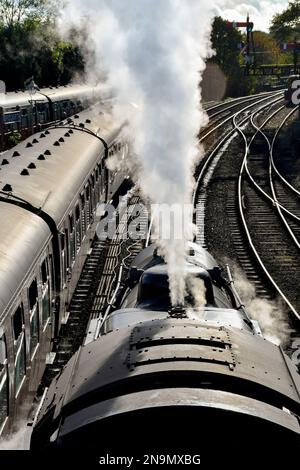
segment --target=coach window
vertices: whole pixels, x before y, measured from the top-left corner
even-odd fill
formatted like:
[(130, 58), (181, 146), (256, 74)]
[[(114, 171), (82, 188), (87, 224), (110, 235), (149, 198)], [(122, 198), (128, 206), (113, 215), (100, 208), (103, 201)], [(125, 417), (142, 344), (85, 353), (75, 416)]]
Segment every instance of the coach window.
[(30, 354), (32, 359), (39, 342), (39, 315), (38, 296), (37, 281), (38, 280), (34, 279), (29, 288), (28, 295), (29, 299), (30, 319)]
[(96, 178), (98, 183), (99, 191), (99, 196), (101, 196), (102, 192), (102, 187), (101, 170), (101, 164), (99, 164), (96, 171)]
[(61, 233), (60, 237), (61, 257), (61, 264), (62, 276), (63, 284), (65, 284), (67, 279), (67, 264), (66, 245), (66, 240), (65, 233)]
[(23, 304), (17, 308), (14, 314), (12, 319), (13, 325), (14, 345), (15, 361), (15, 395), (17, 395), (22, 383), (24, 377), (26, 372), (26, 367), (25, 362), (26, 358), (25, 353), (25, 333)]
[(66, 274), (68, 274), (68, 268), (70, 268), (70, 264), (69, 247), (69, 231), (66, 227), (65, 232), (65, 245), (66, 261), (65, 259), (66, 267)]
[(95, 179), (94, 175), (91, 175), (91, 182), (92, 190), (91, 192), (92, 196), (91, 207), (92, 211), (94, 210), (95, 206), (95, 201), (96, 197), (95, 192)]
[(41, 269), (42, 291), (42, 323), (43, 327), (45, 326), (49, 318), (50, 314), (50, 290), (49, 273), (48, 260), (46, 259), (42, 262)]
[(8, 415), (8, 384), (7, 363), (7, 356), (6, 345), (4, 335), (0, 339), (0, 430), (6, 419)]
[(98, 204), (100, 197), (99, 184), (98, 179), (99, 177), (98, 168), (96, 168), (94, 173), (95, 183), (95, 201), (96, 205)]
[(69, 217), (70, 235), (70, 252), (71, 262), (73, 263), (75, 259), (76, 250), (75, 249), (75, 242), (76, 244), (75, 237), (75, 232), (74, 219), (73, 215), (70, 215)]
[(87, 187), (86, 185), (86, 206), (87, 222), (87, 226), (89, 226), (91, 222), (91, 203), (90, 198), (91, 200), (90, 183)]
[(80, 196), (81, 203), (82, 217), (82, 231), (83, 237), (85, 236), (87, 228), (87, 219), (86, 208), (85, 195), (83, 191)]
[(79, 250), (81, 245), (82, 235), (81, 230), (82, 232), (80, 213), (80, 209), (79, 204), (77, 204), (75, 210), (76, 231), (76, 248), (77, 254)]

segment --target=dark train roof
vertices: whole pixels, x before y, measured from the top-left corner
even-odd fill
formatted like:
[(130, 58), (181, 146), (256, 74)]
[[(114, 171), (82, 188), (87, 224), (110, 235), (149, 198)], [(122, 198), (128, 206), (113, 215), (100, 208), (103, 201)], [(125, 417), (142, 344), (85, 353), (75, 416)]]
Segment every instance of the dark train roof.
[[(300, 431), (299, 423), (293, 412), (300, 412), (300, 379), (289, 358), (284, 355), (282, 349), (255, 335), (239, 330), (186, 319), (174, 319), (168, 318), (149, 321), (112, 332), (81, 348), (51, 385), (40, 413), (36, 431), (37, 435), (45, 417), (50, 415), (55, 428), (43, 431), (51, 433), (59, 426), (59, 435), (63, 436), (105, 418), (111, 418), (131, 410), (148, 409), (163, 406), (178, 406), (183, 405), (201, 408), (214, 406), (232, 413), (250, 414), (262, 420), (275, 423), (299, 435)], [(219, 394), (219, 401), (212, 397)]]
[[(203, 248), (199, 244), (189, 242), (188, 262), (190, 258), (190, 261), (195, 265), (201, 267), (209, 271), (211, 271), (216, 268), (218, 268), (218, 264), (214, 258)], [(132, 265), (140, 269), (145, 269), (153, 261), (153, 257), (157, 257), (157, 247), (155, 244), (151, 244), (150, 246), (140, 252), (135, 258), (132, 263)]]

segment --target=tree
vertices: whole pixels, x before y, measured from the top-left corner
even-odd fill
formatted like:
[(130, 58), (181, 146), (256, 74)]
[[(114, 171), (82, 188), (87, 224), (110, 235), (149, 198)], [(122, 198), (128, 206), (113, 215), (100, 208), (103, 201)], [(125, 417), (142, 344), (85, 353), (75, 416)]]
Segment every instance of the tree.
[(37, 20), (41, 21), (49, 19), (52, 16), (56, 14), (58, 5), (62, 2), (55, 0), (0, 0), (0, 20), (2, 24), (6, 27), (13, 27), (22, 23), (28, 20)]
[(289, 1), (288, 7), (281, 13), (275, 15), (272, 21), (270, 29), (271, 34), (279, 41), (294, 41), (294, 39), (300, 37), (300, 0)]
[(286, 55), (282, 54), (281, 50), (276, 40), (270, 34), (260, 31), (256, 31), (254, 34), (255, 49), (255, 53), (256, 65), (275, 64), (282, 64), (286, 62)]
[(62, 2), (58, 0), (0, 0), (0, 7), (2, 14), (0, 22), (0, 78), (6, 82), (7, 91), (24, 88), (24, 81), (33, 75), (36, 82), (40, 87), (51, 85), (68, 84), (75, 73), (84, 71), (83, 59), (78, 47), (67, 41), (61, 39), (55, 27), (55, 21), (56, 9)]
[(241, 33), (238, 29), (228, 27), (227, 21), (226, 21), (220, 17), (216, 17), (213, 24), (211, 39), (213, 48), (216, 53), (212, 60), (220, 66), (228, 80), (227, 91), (227, 95), (232, 96), (238, 96), (252, 91), (255, 84), (253, 79), (245, 76), (243, 68), (243, 60), (239, 47), (244, 39)]

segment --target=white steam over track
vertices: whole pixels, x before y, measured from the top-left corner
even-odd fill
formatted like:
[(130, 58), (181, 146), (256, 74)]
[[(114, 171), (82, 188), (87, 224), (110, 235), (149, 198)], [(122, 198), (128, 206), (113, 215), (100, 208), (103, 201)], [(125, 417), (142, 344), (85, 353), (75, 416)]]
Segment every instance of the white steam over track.
[[(134, 138), (134, 150), (141, 163), (137, 179), (144, 194), (152, 203), (182, 206), (191, 203), (194, 161), (202, 155), (196, 137), (200, 128), (207, 124), (208, 119), (201, 105), (201, 90), (199, 85), (205, 66), (205, 59), (211, 55), (210, 40), (211, 23), (213, 18), (213, 4), (207, 0), (127, 0), (85, 0), (72, 0), (63, 12), (60, 25), (66, 31), (75, 24), (78, 31), (85, 31), (82, 35), (78, 32), (78, 40), (86, 51), (87, 68), (90, 80), (105, 75), (117, 98), (114, 111), (117, 117), (128, 119), (130, 135)], [(159, 244), (168, 264), (172, 304), (184, 302), (185, 282), (183, 270), (187, 241), (192, 238), (193, 228), (184, 226), (184, 236), (177, 239), (171, 226), (171, 240), (160, 237)]]

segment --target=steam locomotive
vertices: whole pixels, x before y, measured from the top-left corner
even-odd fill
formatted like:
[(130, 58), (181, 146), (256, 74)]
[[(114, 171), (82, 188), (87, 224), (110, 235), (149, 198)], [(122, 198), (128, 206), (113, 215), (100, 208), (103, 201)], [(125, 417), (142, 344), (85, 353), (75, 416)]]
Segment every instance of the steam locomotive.
[[(248, 455), (263, 445), (276, 450), (288, 445), (287, 454), (300, 443), (300, 378), (291, 362), (282, 349), (263, 338), (258, 324), (250, 319), (236, 292), (229, 268), (225, 274), (206, 250), (195, 244), (190, 244), (185, 266), (187, 285), (185, 304), (174, 308), (170, 302), (167, 266), (154, 244), (143, 250), (132, 263), (127, 280), (118, 293), (115, 309), (102, 323), (99, 336), (90, 341), (86, 341), (51, 385), (41, 408), (31, 439), (31, 449), (88, 449), (102, 456), (107, 448), (113, 452), (126, 451), (128, 455), (159, 449), (166, 454), (169, 449), (204, 449), (206, 445), (213, 446), (216, 452), (226, 449), (227, 453), (218, 455), (230, 463), (238, 448)], [(204, 299), (203, 305), (196, 305), (191, 286), (196, 284), (199, 289), (203, 289)], [(210, 455), (212, 463), (217, 455)]]
[(17, 146), (1, 155), (0, 164), (0, 358), (0, 436), (4, 436), (11, 432), (16, 423), (27, 417), (45, 368), (46, 357), (59, 333), (61, 325), (67, 318), (68, 307), (93, 239), (97, 222), (95, 214), (98, 202), (110, 201), (123, 184), (124, 176), (121, 170), (109, 170), (106, 165), (108, 159), (113, 156), (119, 160), (126, 159), (129, 151), (123, 125), (112, 121), (108, 103), (100, 109), (90, 109), (26, 140)]

